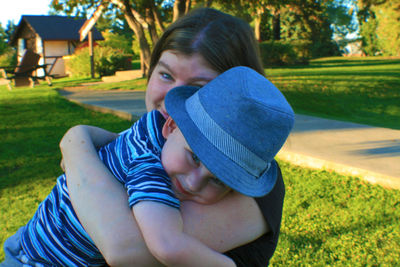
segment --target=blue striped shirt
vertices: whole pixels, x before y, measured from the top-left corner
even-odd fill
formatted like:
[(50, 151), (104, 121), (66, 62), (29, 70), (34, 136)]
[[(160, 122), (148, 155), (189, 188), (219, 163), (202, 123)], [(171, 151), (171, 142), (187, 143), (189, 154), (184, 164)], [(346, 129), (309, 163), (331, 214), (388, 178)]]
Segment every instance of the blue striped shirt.
[[(99, 156), (111, 172), (125, 187), (128, 193), (130, 207), (142, 200), (156, 201), (166, 204), (175, 208), (179, 208), (179, 201), (172, 192), (170, 180), (161, 164), (161, 150), (165, 142), (161, 130), (165, 120), (158, 111), (152, 111), (144, 116), (129, 129), (125, 131), (115, 140), (99, 150)], [(21, 239), (22, 247), (26, 255), (36, 262), (53, 266), (100, 266), (105, 264), (104, 258), (80, 223), (70, 201), (65, 175), (61, 175), (57, 180), (57, 184), (49, 195), (39, 206), (33, 217), (26, 226)]]

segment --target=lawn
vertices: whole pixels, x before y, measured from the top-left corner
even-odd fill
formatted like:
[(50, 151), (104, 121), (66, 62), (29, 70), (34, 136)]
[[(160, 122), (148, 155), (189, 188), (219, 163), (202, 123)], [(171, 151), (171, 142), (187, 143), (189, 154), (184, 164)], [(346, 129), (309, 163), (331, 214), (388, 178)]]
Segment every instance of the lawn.
[(400, 129), (400, 58), (394, 59), (387, 59), (379, 57), (349, 58), (339, 57), (335, 58), (323, 58), (314, 60), (307, 66), (300, 66), (280, 68), (266, 68), (267, 76), (285, 95), (297, 113), (307, 114), (317, 116), (378, 126), (396, 129)]
[[(400, 191), (387, 189), (367, 183), (356, 177), (343, 176), (332, 172), (313, 170), (299, 167), (280, 161), (286, 185), (286, 195), (280, 241), (271, 263), (272, 266), (395, 266), (400, 264)], [(112, 131), (119, 131), (128, 127), (129, 122), (108, 114), (102, 114), (87, 110), (60, 97), (55, 89), (94, 81), (89, 79), (62, 79), (54, 82), (53, 88), (45, 85), (34, 88), (18, 88), (9, 92), (5, 86), (0, 86), (0, 244), (29, 220), (37, 206), (50, 191), (60, 173), (59, 163), (61, 158), (58, 143), (66, 130), (74, 124), (89, 124), (99, 126)], [(268, 76), (285, 94), (298, 113), (317, 114), (375, 125), (397, 128), (400, 120), (399, 100), (400, 88), (398, 79), (400, 60), (360, 60), (324, 59), (314, 61), (309, 66), (286, 69), (282, 68), (267, 69)], [(142, 80), (125, 85), (134, 89), (144, 85)], [(342, 108), (363, 109), (355, 116)], [(346, 72), (350, 77), (345, 83), (341, 84)], [(318, 91), (318, 86), (320, 91), (325, 90), (329, 97)], [(1, 249), (0, 262), (5, 257)], [(391, 108), (373, 108), (380, 105)], [(340, 107), (340, 103), (348, 101), (346, 105)], [(372, 91), (380, 91), (375, 97)], [(115, 83), (109, 86), (119, 88)], [(328, 109), (322, 105), (334, 106)], [(381, 120), (377, 120), (379, 111)], [(353, 87), (353, 82), (359, 85)], [(379, 85), (380, 89), (374, 88)]]
[[(400, 58), (391, 59), (379, 57), (347, 58), (340, 57), (313, 59), (309, 65), (302, 66), (265, 68), (266, 75), (285, 95), (297, 113), (365, 124), (396, 129), (400, 129)], [(92, 85), (89, 87), (94, 90), (145, 90), (146, 84), (146, 79), (139, 79), (134, 81), (127, 81), (104, 84)]]

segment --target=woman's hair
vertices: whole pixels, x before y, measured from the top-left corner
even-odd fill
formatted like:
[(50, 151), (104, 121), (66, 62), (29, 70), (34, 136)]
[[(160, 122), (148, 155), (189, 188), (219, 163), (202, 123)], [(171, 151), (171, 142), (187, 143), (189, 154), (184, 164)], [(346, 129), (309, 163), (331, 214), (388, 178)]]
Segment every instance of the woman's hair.
[(163, 52), (167, 50), (173, 50), (188, 56), (198, 53), (209, 63), (211, 68), (221, 73), (235, 66), (246, 66), (251, 68), (263, 75), (265, 74), (262, 65), (259, 54), (259, 48), (252, 29), (247, 22), (233, 16), (211, 8), (200, 8), (192, 11), (169, 26), (156, 44), (152, 53), (149, 72), (150, 77)]

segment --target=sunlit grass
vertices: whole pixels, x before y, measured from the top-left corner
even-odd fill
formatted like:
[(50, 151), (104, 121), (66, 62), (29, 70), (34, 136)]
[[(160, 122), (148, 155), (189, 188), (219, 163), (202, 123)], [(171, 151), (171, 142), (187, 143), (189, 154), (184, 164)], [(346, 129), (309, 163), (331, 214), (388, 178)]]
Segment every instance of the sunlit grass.
[(400, 59), (368, 58), (325, 58), (311, 61), (310, 65), (280, 68), (266, 68), (267, 76), (285, 95), (297, 113), (305, 114), (384, 127), (400, 129)]
[[(280, 161), (286, 187), (286, 194), (280, 240), (270, 266), (395, 266), (399, 264), (400, 252), (400, 191), (387, 189), (367, 183), (356, 177), (344, 176), (332, 172), (311, 170)], [(108, 114), (102, 114), (85, 109), (60, 97), (56, 90), (68, 86), (77, 86), (81, 83), (91, 83), (99, 80), (65, 78), (54, 81), (54, 86), (49, 88), (46, 84), (33, 88), (16, 88), (12, 91), (8, 91), (5, 85), (0, 87), (0, 245), (21, 226), (29, 220), (39, 204), (47, 195), (55, 184), (55, 179), (61, 172), (59, 165), (61, 157), (58, 146), (60, 140), (67, 129), (75, 124), (91, 124), (117, 132), (127, 128), (132, 123)], [(310, 66), (286, 69), (267, 69), (270, 78), (283, 91), (297, 111), (352, 120), (356, 119), (372, 125), (377, 122), (367, 119), (381, 112), (378, 118), (388, 125), (399, 123), (399, 85), (392, 72), (396, 74), (399, 70), (399, 62), (394, 60), (344, 60), (340, 58), (313, 61)], [(124, 83), (127, 89), (136, 89), (144, 84), (136, 86), (134, 81)], [(372, 61), (379, 68), (384, 70), (379, 72), (370, 65)], [(0, 249), (0, 261), (4, 260), (4, 252)], [(125, 86), (121, 85), (113, 89), (120, 89)], [(140, 84), (146, 81), (136, 80)], [(354, 109), (362, 110), (355, 113)]]
[(280, 161), (286, 188), (286, 193), (281, 233), (278, 247), (272, 261), (272, 266), (397, 266), (400, 262), (400, 190), (385, 189), (377, 185), (371, 185), (356, 177), (344, 176), (333, 172), (317, 171), (299, 167)]

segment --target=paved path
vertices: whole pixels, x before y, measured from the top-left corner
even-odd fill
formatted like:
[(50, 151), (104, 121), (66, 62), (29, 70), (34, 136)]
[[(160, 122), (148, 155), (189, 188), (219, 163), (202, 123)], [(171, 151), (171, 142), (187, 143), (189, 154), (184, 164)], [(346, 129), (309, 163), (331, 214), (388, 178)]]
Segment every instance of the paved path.
[[(294, 128), (278, 157), (300, 165), (313, 168), (334, 170), (339, 173), (359, 176), (373, 183), (378, 183), (384, 186), (400, 189), (400, 130), (372, 127), (364, 125), (325, 119), (302, 115), (296, 115), (296, 120)], [(144, 92), (138, 91), (60, 91), (60, 93), (70, 100), (100, 111), (113, 113), (128, 119), (132, 119), (145, 113)]]

